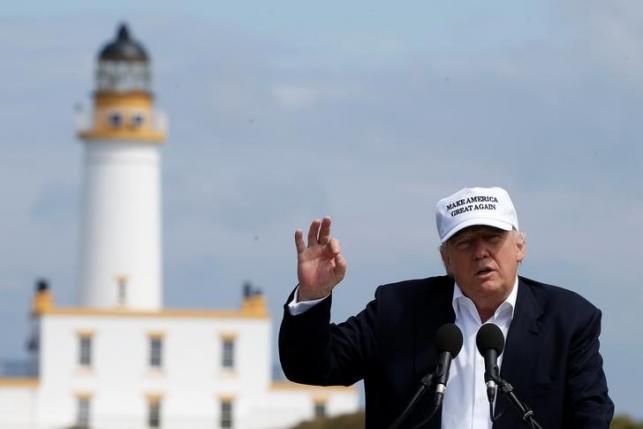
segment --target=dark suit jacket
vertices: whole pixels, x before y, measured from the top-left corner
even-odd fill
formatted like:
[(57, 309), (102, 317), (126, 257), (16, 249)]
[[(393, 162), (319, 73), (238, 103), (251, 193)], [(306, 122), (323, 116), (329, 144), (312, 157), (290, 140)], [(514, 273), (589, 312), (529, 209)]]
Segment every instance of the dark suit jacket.
[[(301, 315), (291, 316), (286, 307), (279, 335), (279, 349), (282, 368), (289, 379), (298, 383), (321, 385), (350, 385), (364, 378), (366, 399), (366, 428), (386, 428), (401, 413), (419, 385), (420, 378), (434, 369), (438, 354), (433, 345), (436, 331), (442, 324), (455, 321), (452, 301), (454, 282), (450, 277), (434, 277), (382, 286), (376, 290), (375, 297), (361, 313), (338, 325), (330, 324), (331, 296)], [(500, 377), (512, 384), (518, 397), (533, 409), (536, 419), (544, 429), (608, 428), (613, 415), (613, 404), (609, 397), (599, 349), (600, 311), (576, 293), (520, 277), (516, 306), (506, 342)], [(523, 427), (523, 423), (508, 401), (499, 394), (495, 413), (505, 412), (494, 424), (494, 429), (515, 429)], [(433, 394), (429, 391), (403, 426), (410, 427), (427, 417)], [(426, 427), (439, 429), (441, 424), (439, 411)]]

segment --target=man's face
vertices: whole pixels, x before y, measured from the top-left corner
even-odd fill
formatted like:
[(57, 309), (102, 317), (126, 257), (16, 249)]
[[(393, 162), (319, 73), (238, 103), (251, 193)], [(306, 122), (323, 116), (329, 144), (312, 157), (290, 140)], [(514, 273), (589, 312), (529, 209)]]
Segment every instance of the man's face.
[(508, 231), (486, 226), (473, 226), (462, 230), (448, 240), (441, 252), (444, 263), (448, 273), (453, 276), (465, 295), (472, 299), (477, 307), (499, 305), (510, 293), (516, 278), (518, 265), (524, 258), (527, 249), (522, 235), (514, 231)]

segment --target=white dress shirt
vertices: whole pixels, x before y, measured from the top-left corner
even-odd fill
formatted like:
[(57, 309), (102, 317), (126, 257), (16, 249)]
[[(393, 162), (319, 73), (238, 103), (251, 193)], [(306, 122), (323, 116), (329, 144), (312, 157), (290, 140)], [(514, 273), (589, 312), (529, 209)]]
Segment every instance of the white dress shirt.
[[(452, 304), (455, 314), (455, 324), (461, 329), (463, 336), (463, 345), (459, 354), (452, 362), (448, 381), (442, 406), (442, 429), (491, 429), (492, 425), (484, 378), (484, 360), (477, 350), (476, 343), (476, 335), (482, 324), (479, 314), (472, 300), (464, 295), (459, 286), (455, 283)], [(494, 323), (499, 327), (506, 339), (513, 316), (516, 302), (518, 286), (517, 277), (510, 294), (486, 323)], [(302, 302), (297, 302), (297, 290), (292, 301), (287, 305), (291, 315), (300, 315), (326, 298)], [(498, 359), (498, 367), (502, 362), (502, 354)]]
[[(463, 345), (461, 351), (451, 364), (450, 373), (442, 407), (442, 429), (491, 429), (492, 425), (484, 377), (485, 366), (483, 358), (477, 350), (476, 341), (476, 335), (482, 324), (479, 314), (472, 300), (464, 295), (457, 283), (454, 288), (452, 303), (456, 315), (455, 324), (461, 329), (463, 336)], [(506, 339), (515, 308), (518, 286), (517, 278), (510, 294), (497, 309), (492, 317), (484, 323), (495, 323), (499, 327)], [(498, 367), (502, 362), (502, 354), (498, 359)]]

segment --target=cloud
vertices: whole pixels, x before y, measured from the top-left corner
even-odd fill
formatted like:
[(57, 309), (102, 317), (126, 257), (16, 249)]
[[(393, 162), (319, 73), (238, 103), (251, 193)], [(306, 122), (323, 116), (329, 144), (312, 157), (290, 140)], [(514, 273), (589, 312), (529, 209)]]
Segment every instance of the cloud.
[(337, 101), (346, 95), (343, 92), (336, 88), (327, 89), (310, 87), (288, 84), (277, 84), (271, 90), (272, 95), (276, 98), (277, 104), (286, 109), (291, 109), (295, 110), (311, 107), (318, 103), (330, 100)]
[(577, 32), (577, 44), (611, 72), (633, 84), (640, 92), (643, 88), (643, 34), (640, 23), (643, 18), (643, 4), (634, 0), (616, 0), (608, 3), (597, 0), (577, 1), (566, 3), (564, 10), (568, 12), (567, 20)]

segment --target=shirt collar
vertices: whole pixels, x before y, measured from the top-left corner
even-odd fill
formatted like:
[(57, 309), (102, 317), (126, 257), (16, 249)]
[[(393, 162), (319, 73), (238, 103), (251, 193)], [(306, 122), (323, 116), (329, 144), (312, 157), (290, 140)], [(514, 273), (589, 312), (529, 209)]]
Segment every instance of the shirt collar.
[[(519, 284), (518, 277), (516, 277), (513, 287), (508, 297), (500, 305), (496, 310), (492, 319), (496, 318), (502, 312), (509, 311), (509, 319), (513, 319), (516, 303)], [(472, 305), (474, 303), (467, 297), (463, 293), (457, 282), (454, 282), (454, 288), (452, 300), (452, 306), (456, 315), (459, 315), (459, 303), (463, 303), (466, 301), (470, 301)]]

